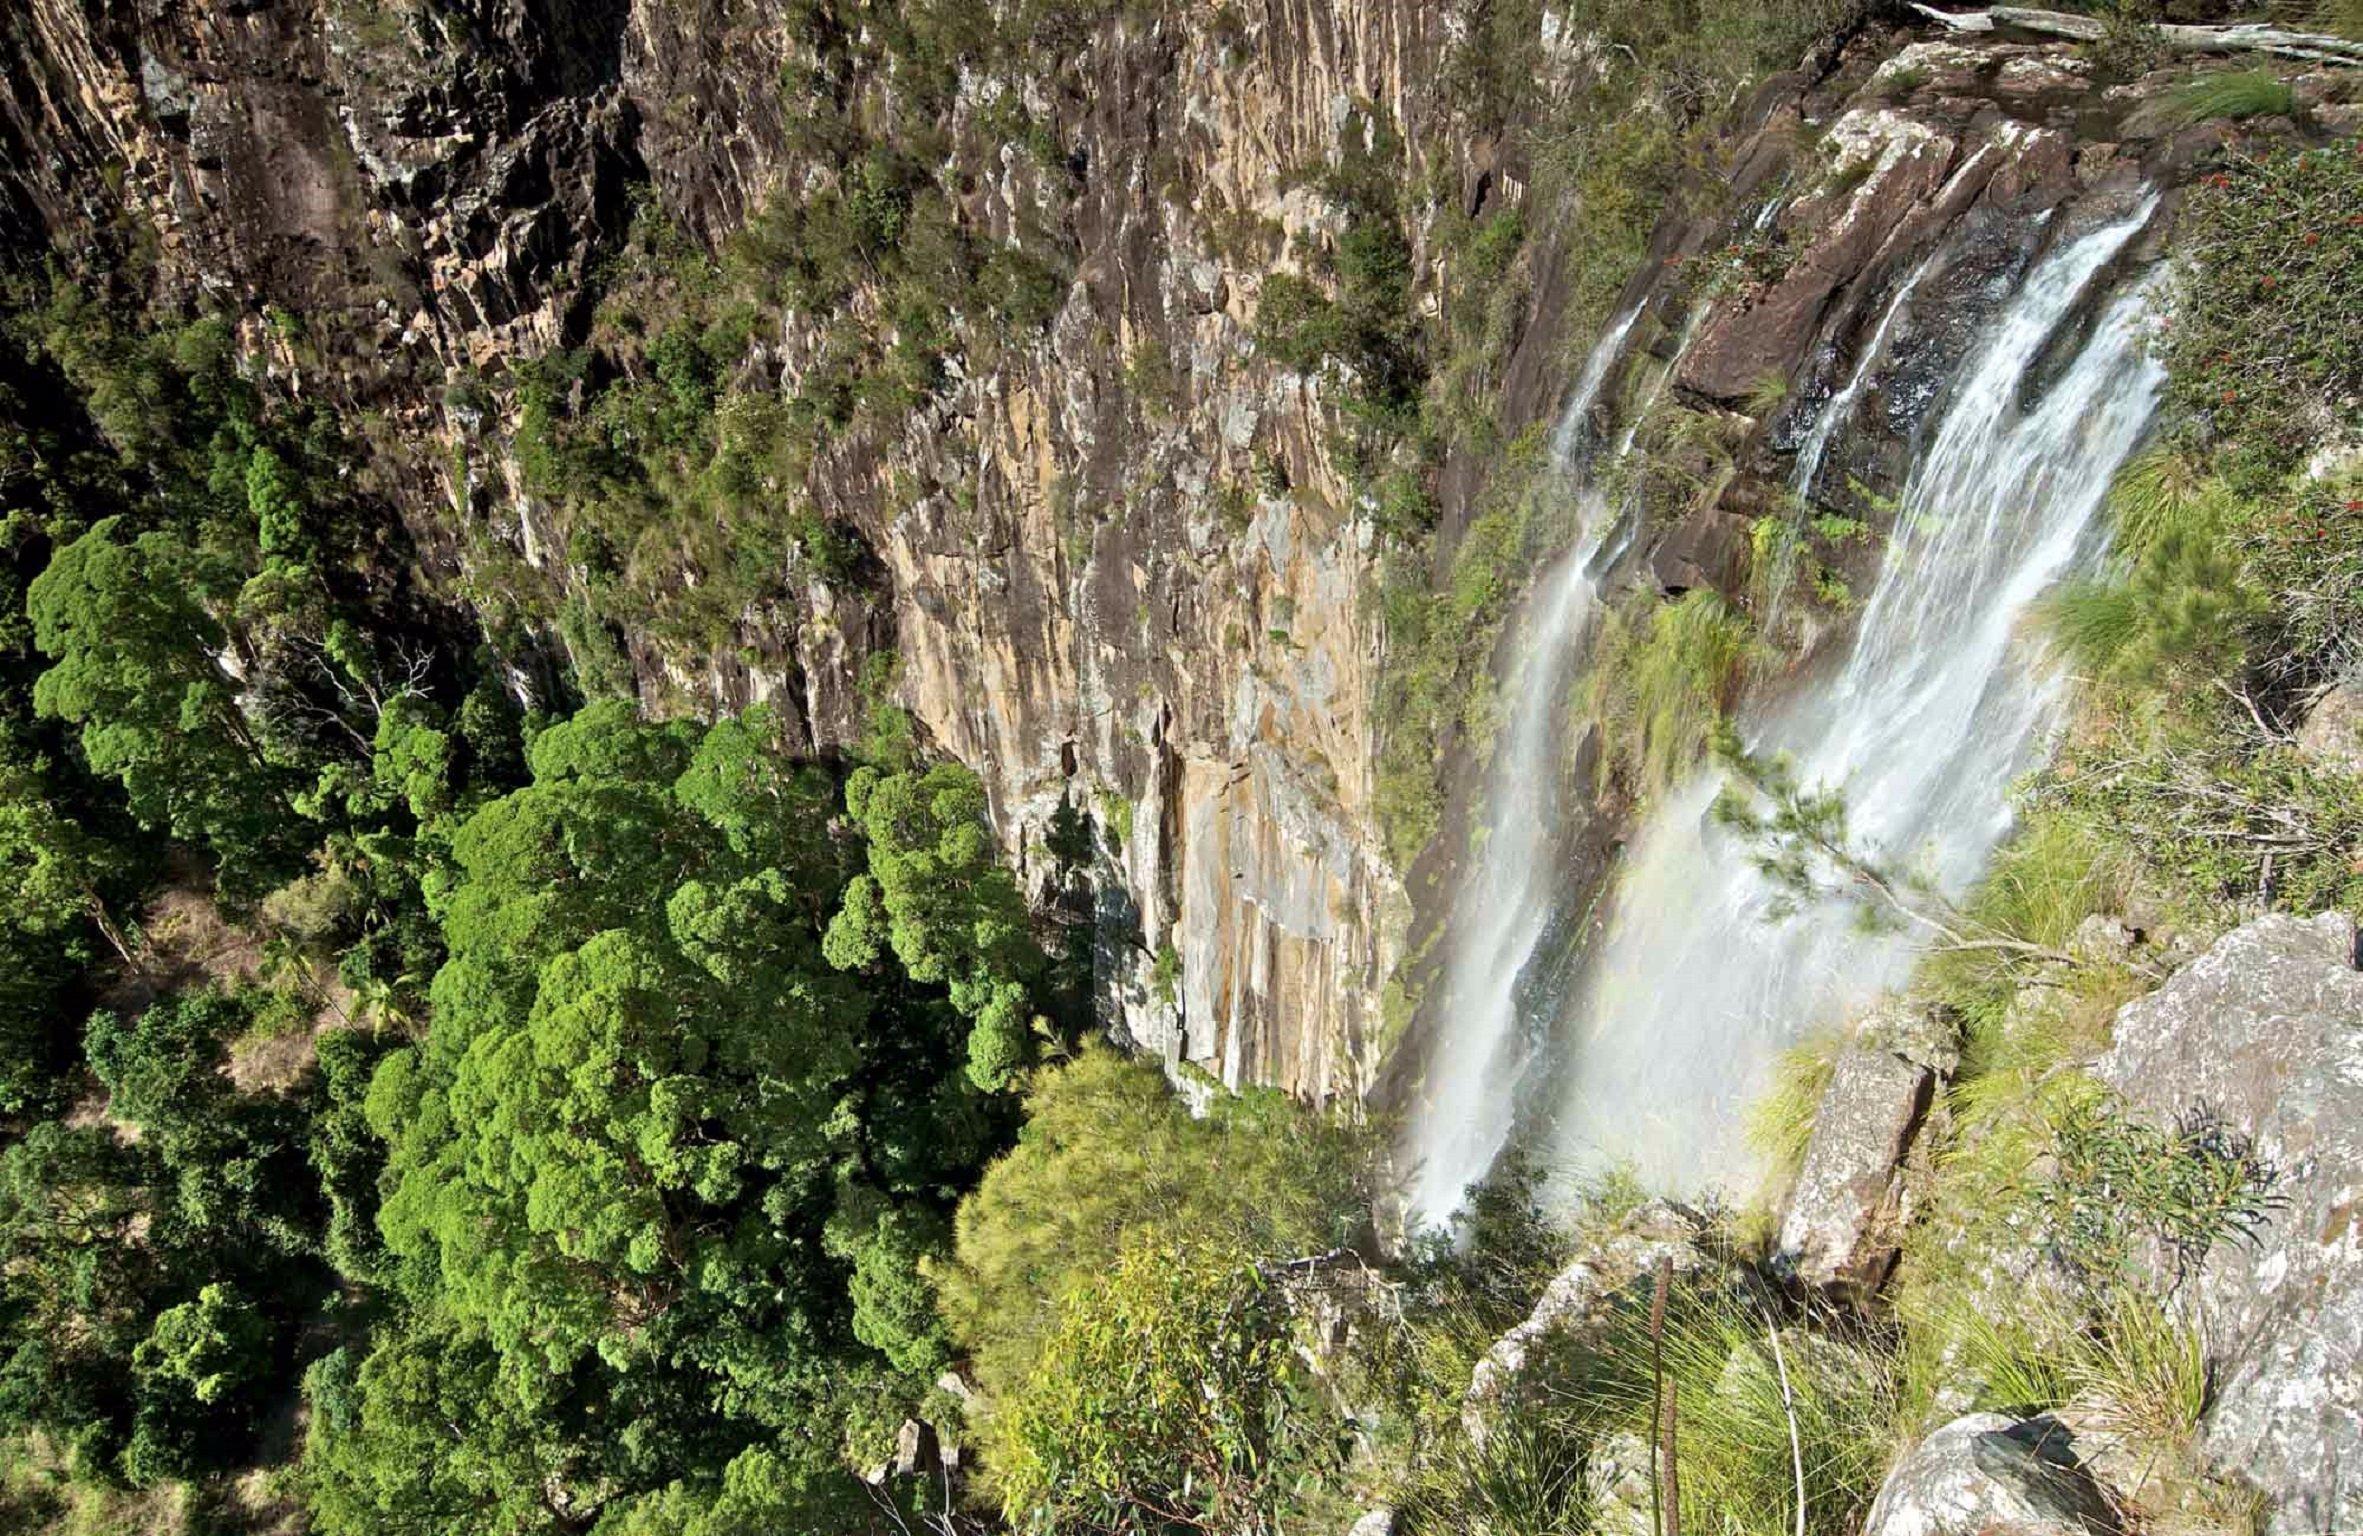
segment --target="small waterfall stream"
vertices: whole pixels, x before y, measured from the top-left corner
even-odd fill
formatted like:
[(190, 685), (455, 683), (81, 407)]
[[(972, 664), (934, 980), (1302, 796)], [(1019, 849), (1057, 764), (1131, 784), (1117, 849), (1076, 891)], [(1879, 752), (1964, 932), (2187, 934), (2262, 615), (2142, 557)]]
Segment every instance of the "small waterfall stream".
[[(2150, 202), (2131, 215), (2062, 246), (2040, 262), (1988, 328), (1907, 482), (1882, 574), (1842, 664), (1744, 728), (1752, 747), (1791, 754), (1803, 784), (1844, 791), (1855, 841), (1885, 859), (1913, 864), (1954, 897), (1972, 885), (2011, 823), (2010, 785), (2039, 761), (2058, 718), (2065, 682), (2023, 631), (2030, 606), (2093, 545), (2092, 526), (2114, 472), (2146, 431), (2162, 377), (2144, 345), (2148, 288), (2136, 283), (2108, 300), (2072, 358), (2034, 402), (2021, 397), (2090, 286), (2149, 220)], [(1839, 1022), (1909, 975), (1916, 949), (1908, 937), (1864, 935), (1849, 908), (1831, 906), (1768, 922), (1772, 892), (1710, 813), (1721, 775), (1708, 770), (1668, 795), (1628, 850), (1612, 919), (1561, 1034), (1564, 1087), (1554, 1134), (1562, 1167), (1629, 1161), (1646, 1182), (1690, 1190), (1745, 1181), (1750, 1166), (1738, 1128), (1776, 1053), (1811, 1025)], [(1832, 408), (1852, 410), (1850, 390)]]
[(1609, 328), (1592, 350), (1550, 440), (1558, 492), (1576, 500), (1578, 523), (1573, 545), (1538, 581), (1521, 636), (1521, 662), (1509, 685), (1516, 704), (1495, 755), (1487, 791), (1485, 843), (1470, 878), (1458, 895), (1447, 940), (1442, 1013), (1409, 1155), (1413, 1178), (1409, 1207), (1421, 1221), (1449, 1218), (1466, 1187), (1489, 1168), (1510, 1128), (1506, 1105), (1526, 1061), (1519, 1026), (1520, 981), (1549, 924), (1557, 894), (1550, 832), (1561, 820), (1558, 750), (1567, 685), (1596, 604), (1600, 556), (1618, 521), (1592, 481), (1597, 449), (1589, 414), (1642, 309), (1637, 305)]

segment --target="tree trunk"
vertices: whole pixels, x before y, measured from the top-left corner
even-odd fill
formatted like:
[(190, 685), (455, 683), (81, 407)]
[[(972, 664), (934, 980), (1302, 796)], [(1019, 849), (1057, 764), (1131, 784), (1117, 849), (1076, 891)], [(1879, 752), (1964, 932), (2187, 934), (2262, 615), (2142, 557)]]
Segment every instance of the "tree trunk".
[[(2290, 31), (2256, 23), (2221, 26), (2158, 24), (2150, 29), (2168, 51), (2189, 54), (2229, 54), (2261, 52), (2311, 61), (2363, 66), (2363, 44), (2332, 35)], [(1996, 6), (1981, 11), (1945, 12), (1915, 1), (1913, 9), (1956, 32), (1983, 33), (2005, 28), (2086, 42), (2100, 41), (2107, 35), (2107, 23), (2098, 17), (2011, 6)]]

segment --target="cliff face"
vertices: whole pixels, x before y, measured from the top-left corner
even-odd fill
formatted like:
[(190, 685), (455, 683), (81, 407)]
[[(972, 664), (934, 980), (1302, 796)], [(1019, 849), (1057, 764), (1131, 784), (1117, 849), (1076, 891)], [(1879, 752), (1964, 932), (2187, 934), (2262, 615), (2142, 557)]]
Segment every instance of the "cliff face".
[[(708, 654), (625, 636), (652, 707), (705, 709), (774, 700), (821, 749), (859, 731), (863, 659), (895, 651), (901, 700), (936, 746), (981, 769), (1012, 850), (1032, 850), (1063, 798), (1100, 819), (1106, 1008), (1144, 1044), (1241, 1081), (1274, 1081), (1315, 1096), (1360, 1089), (1398, 888), (1370, 833), (1371, 538), (1327, 446), (1336, 408), (1312, 381), (1254, 362), (1247, 333), (1262, 272), (1293, 268), (1338, 224), (1335, 209), (1299, 179), (1384, 122), (1403, 171), (1426, 174), (1399, 128), (1425, 113), (1421, 81), (1446, 48), (1440, 12), (1410, 4), (1271, 4), (1208, 18), (1114, 18), (1026, 85), (1064, 157), (1029, 154), (994, 125), (1002, 82), (960, 81), (943, 144), (962, 219), (994, 241), (1045, 231), (1074, 274), (1045, 335), (949, 382), (898, 434), (830, 444), (808, 485), (822, 511), (860, 531), (886, 578), (861, 592), (805, 580)], [(798, 142), (779, 77), (810, 50), (795, 18), (737, 3), (505, 4), (472, 14), (398, 0), (228, 6), (41, 0), (6, 23), (15, 70), (5, 103), (12, 232), (70, 250), (127, 225), (166, 294), (193, 293), (244, 315), (246, 341), (292, 382), (367, 412), (376, 487), (435, 560), (463, 564), (459, 525), (480, 516), (541, 568), (564, 537), (518, 481), (505, 441), (514, 399), (454, 403), (451, 380), (580, 340), (586, 279), (628, 229), (637, 182), (694, 238), (719, 243), (766, 200), (840, 169)], [(816, 359), (829, 316), (793, 317), (763, 348), (784, 390)], [(305, 320), (301, 357), (263, 320), (272, 308)], [(1171, 946), (1179, 983), (1150, 986), (1151, 958)]]
[[(1533, 231), (1500, 317), (1502, 366), (1475, 407), (1509, 435), (1556, 406), (1564, 294), (1604, 258), (1567, 235), (1569, 202), (1531, 207), (1522, 153), (1458, 125), (1449, 74), (1471, 19), (1420, 0), (1263, 0), (1188, 13), (1025, 10), (1029, 66), (921, 81), (911, 56), (820, 49), (814, 16), (729, 0), (498, 0), (465, 12), (432, 0), (32, 0), (0, 21), (15, 66), (0, 90), (0, 213), (12, 238), (84, 254), (106, 245), (164, 299), (233, 309), (250, 350), (282, 383), (346, 405), (370, 446), (360, 472), (464, 609), (482, 549), (510, 550), (557, 593), (585, 584), (564, 519), (519, 470), (513, 362), (583, 342), (601, 275), (647, 197), (691, 241), (715, 248), (764, 208), (844, 181), (849, 151), (815, 139), (784, 79), (818, 78), (856, 120), (931, 89), (942, 102), (924, 155), (962, 225), (989, 247), (1048, 251), (1059, 289), (1037, 333), (953, 356), (941, 384), (898, 421), (822, 435), (795, 498), (866, 545), (864, 580), (831, 579), (794, 558), (706, 644), (626, 630), (631, 677), (650, 708), (706, 710), (772, 701), (814, 750), (856, 739), (893, 653), (892, 691), (931, 743), (984, 774), (1004, 838), (1040, 889), (1058, 878), (1044, 847), (1062, 805), (1090, 814), (1102, 1013), (1147, 1049), (1315, 1097), (1365, 1093), (1379, 1064), (1379, 990), (1448, 902), (1454, 858), (1435, 853), (1412, 892), (1378, 831), (1381, 535), (1369, 478), (1348, 461), (1356, 380), (1288, 368), (1253, 345), (1255, 318), (1275, 274), (1329, 278), (1352, 207), (1318, 172), (1359, 159), (1418, 192), (1403, 228), (1408, 290), (1431, 314), (1454, 261), (1439, 225), (1518, 208)], [(1810, 420), (1918, 256), (1947, 241), (1965, 248), (1872, 429), (1830, 446), (1830, 468), (1889, 488), (1932, 381), (1967, 342), (1984, 295), (2089, 198), (2119, 209), (2145, 179), (2173, 178), (2198, 144), (2123, 133), (2127, 102), (2059, 48), (1926, 43), (1876, 28), (1737, 104), (1696, 214), (1659, 227), (1643, 277), (1662, 356), (1694, 324), (1671, 397), (1739, 445), (1653, 502), (1637, 577), (1670, 589), (1738, 581), (1748, 517), (1765, 506)], [(833, 315), (790, 311), (749, 352), (749, 375), (791, 395), (827, 367)], [(1447, 552), (1487, 477), (1487, 457), (1458, 447), (1432, 467)], [(1543, 100), (1598, 63), (1545, 11)], [(686, 552), (674, 580), (692, 588), (710, 575)]]

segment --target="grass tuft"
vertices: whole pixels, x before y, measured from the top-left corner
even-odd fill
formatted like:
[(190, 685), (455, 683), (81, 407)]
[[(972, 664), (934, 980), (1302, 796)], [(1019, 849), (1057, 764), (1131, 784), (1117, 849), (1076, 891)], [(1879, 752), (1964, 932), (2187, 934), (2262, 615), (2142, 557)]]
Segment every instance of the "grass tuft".
[(2263, 116), (2290, 116), (2296, 107), (2290, 87), (2262, 69), (2213, 74), (2176, 89), (2141, 114), (2145, 126), (2173, 132), (2209, 121), (2234, 121)]
[(1649, 608), (1644, 617), (1613, 612), (1604, 623), (1585, 686), (1587, 713), (1602, 729), (1603, 749), (1598, 770), (1602, 788), (1617, 779), (1638, 795), (1660, 791), (1701, 758), (1738, 685), (1755, 646), (1749, 621), (1715, 592), (1703, 588)]
[(1825, 1092), (1831, 1080), (1843, 1041), (1837, 1030), (1816, 1031), (1781, 1053), (1775, 1062), (1770, 1087), (1747, 1111), (1746, 1133), (1750, 1144), (1765, 1160), (1772, 1183), (1780, 1185), (1791, 1183), (1802, 1168)]

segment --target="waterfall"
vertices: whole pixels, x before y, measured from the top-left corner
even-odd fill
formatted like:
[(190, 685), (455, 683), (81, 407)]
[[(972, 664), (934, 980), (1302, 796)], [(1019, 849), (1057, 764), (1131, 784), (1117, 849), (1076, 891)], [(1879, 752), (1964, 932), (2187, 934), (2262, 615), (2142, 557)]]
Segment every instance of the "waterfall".
[(1405, 1156), (1413, 1177), (1408, 1206), (1416, 1221), (1442, 1221), (1456, 1209), (1467, 1185), (1487, 1171), (1509, 1131), (1508, 1104), (1528, 1060), (1518, 1029), (1520, 981), (1548, 927), (1557, 893), (1557, 869), (1550, 855), (1561, 812), (1558, 743), (1567, 685), (1597, 598), (1600, 555), (1618, 520), (1591, 481), (1595, 450), (1589, 413), (1641, 310), (1637, 305), (1607, 330), (1590, 354), (1550, 440), (1558, 490), (1575, 498), (1579, 524), (1571, 547), (1543, 576), (1526, 618), (1509, 693), (1517, 701), (1492, 766), (1487, 798), (1485, 841), (1472, 874), (1458, 893), (1447, 935), (1442, 1010)]
[(1789, 488), (1799, 503), (1810, 503), (1813, 488), (1831, 439), (1851, 420), (1855, 408), (1867, 388), (1893, 328), (1908, 307), (1912, 294), (1939, 258), (1933, 252), (1906, 279), (1875, 326), (1850, 376), (1823, 408), (1796, 453)]
[[(2021, 398), (2092, 284), (2149, 219), (2150, 205), (2061, 247), (2037, 264), (1976, 349), (1908, 480), (1880, 579), (1843, 661), (1743, 728), (1752, 748), (1791, 754), (1802, 784), (1844, 791), (1855, 841), (1885, 859), (1910, 862), (1955, 897), (1971, 886), (2010, 824), (2009, 786), (2039, 761), (2058, 718), (2065, 683), (2023, 633), (2029, 606), (2093, 545), (2092, 526), (2112, 475), (2145, 431), (2162, 378), (2144, 346), (2147, 287), (2137, 284), (2110, 299), (2059, 376), (2031, 403)], [(1628, 1161), (1651, 1184), (1691, 1190), (1743, 1180), (1749, 1165), (1736, 1127), (1777, 1052), (1814, 1023), (1837, 1023), (1910, 975), (1915, 949), (1906, 936), (1864, 934), (1851, 911), (1831, 905), (1768, 921), (1773, 893), (1710, 812), (1721, 776), (1704, 770), (1664, 798), (1628, 849), (1611, 920), (1561, 1027), (1555, 1153), (1562, 1168)]]

